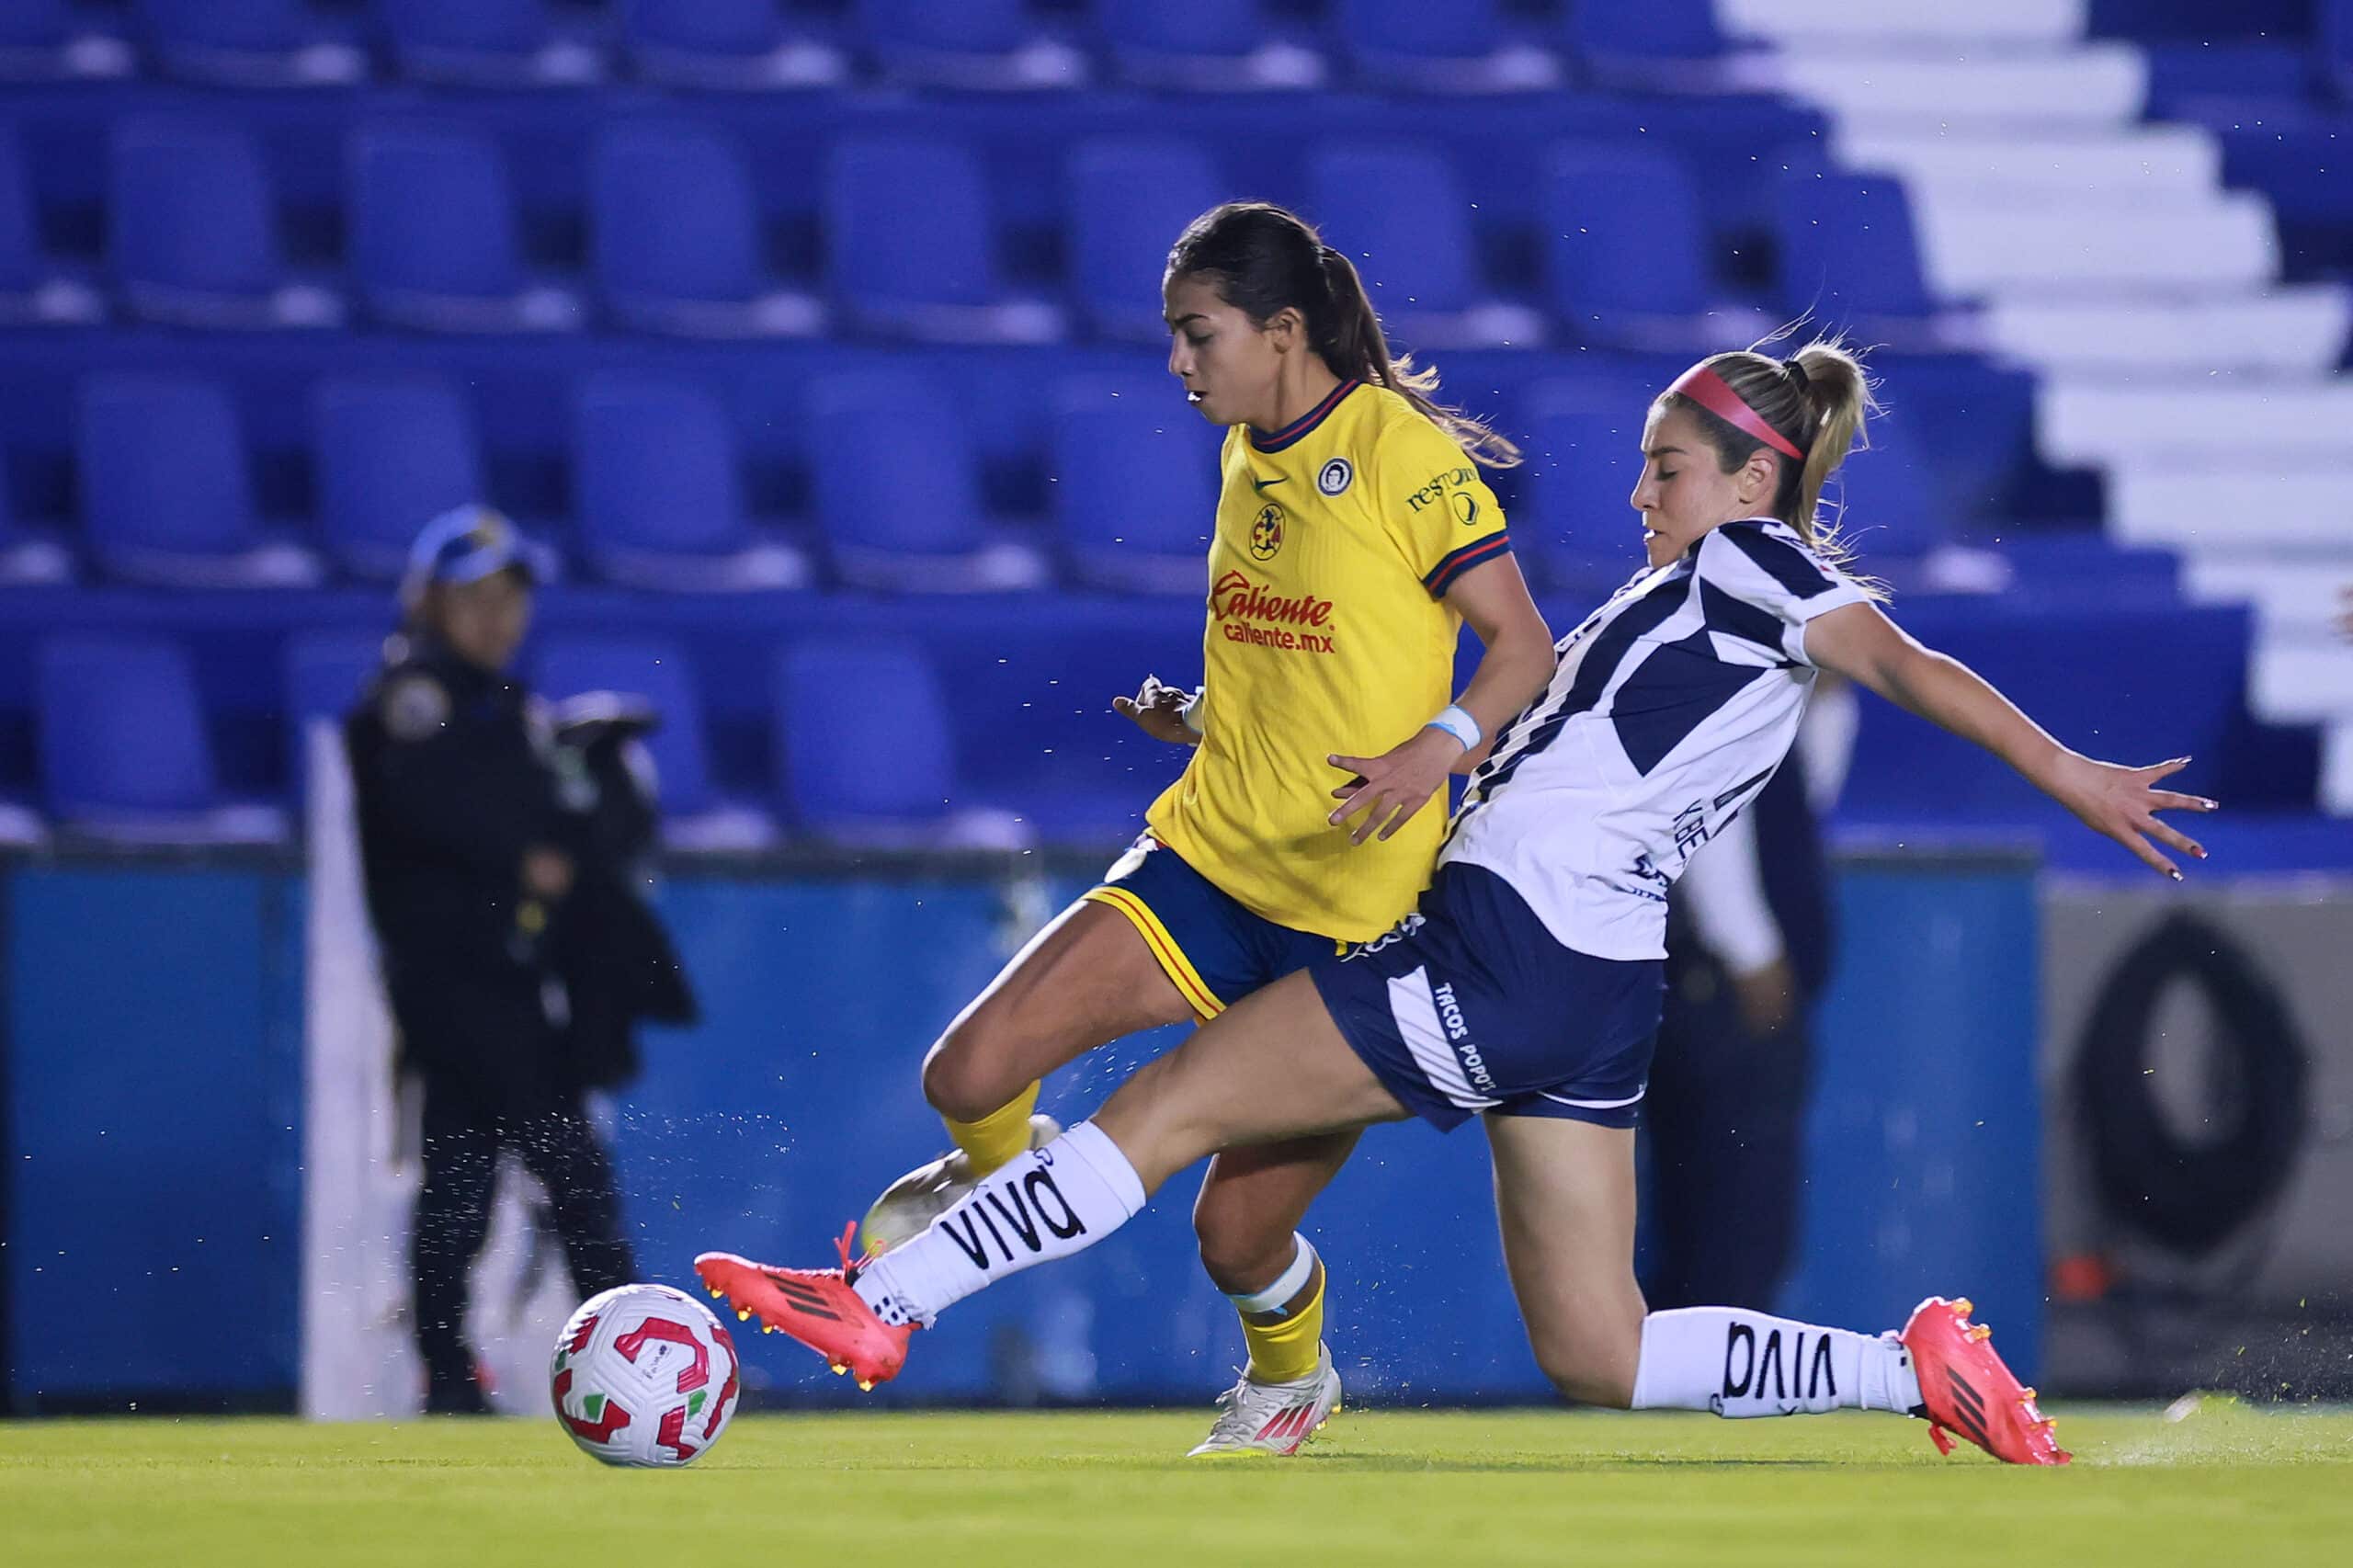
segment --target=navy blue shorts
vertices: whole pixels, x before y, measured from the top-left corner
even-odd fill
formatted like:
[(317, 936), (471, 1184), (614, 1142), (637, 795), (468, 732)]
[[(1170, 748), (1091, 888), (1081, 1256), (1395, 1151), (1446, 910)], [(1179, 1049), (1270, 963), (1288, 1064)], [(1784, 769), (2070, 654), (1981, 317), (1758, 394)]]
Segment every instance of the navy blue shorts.
[(1282, 926), (1254, 914), (1150, 835), (1142, 835), (1084, 898), (1118, 909), (1138, 927), (1164, 971), (1202, 1020), (1214, 1017), (1232, 1003), (1319, 958), (1331, 958), (1345, 948), (1338, 940)]
[(1564, 949), (1504, 879), (1479, 867), (1442, 866), (1419, 909), (1393, 931), (1345, 955), (1320, 959), (1309, 971), (1347, 1041), (1406, 1108), (1446, 1131), (1479, 1113), (1570, 1119), (1615, 1127), (1634, 1126), (1646, 1085), (1665, 994), (1663, 960), (1608, 960)]

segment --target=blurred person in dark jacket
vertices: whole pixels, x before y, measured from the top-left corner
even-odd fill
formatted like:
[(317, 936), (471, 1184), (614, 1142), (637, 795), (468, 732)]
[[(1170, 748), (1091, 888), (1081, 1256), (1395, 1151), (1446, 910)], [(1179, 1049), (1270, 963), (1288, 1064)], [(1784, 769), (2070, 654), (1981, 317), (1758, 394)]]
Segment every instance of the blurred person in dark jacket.
[(346, 722), (369, 906), (398, 1040), (397, 1070), (422, 1087), (422, 1181), (412, 1224), (413, 1325), (427, 1374), (427, 1411), (473, 1414), (486, 1408), (465, 1330), (469, 1270), (487, 1237), (498, 1157), (508, 1151), (542, 1184), (575, 1290), (584, 1297), (629, 1281), (634, 1273), (608, 1153), (586, 1109), (586, 1095), (634, 1076), (636, 1019), (689, 1020), (694, 1007), (667, 937), (636, 891), (656, 820), (650, 794), (628, 763), (650, 715), (608, 699), (559, 728), (508, 672), (529, 622), (534, 589), (548, 569), (541, 552), (494, 511), (466, 506), (433, 520), (416, 540), (402, 586), (403, 631), (387, 642), (384, 665)]
[(1835, 937), (1829, 870), (1818, 824), (1842, 787), (1858, 713), (1852, 687), (1825, 678), (1811, 700), (1796, 745), (1750, 806), (1692, 858), (1671, 897), (1665, 1006), (1646, 1103), (1649, 1251), (1643, 1294), (1654, 1311), (1734, 1301), (1773, 1302), (1795, 1259), (1804, 1175), (1804, 1124), (1812, 1091), (1811, 1011), (1829, 978)]

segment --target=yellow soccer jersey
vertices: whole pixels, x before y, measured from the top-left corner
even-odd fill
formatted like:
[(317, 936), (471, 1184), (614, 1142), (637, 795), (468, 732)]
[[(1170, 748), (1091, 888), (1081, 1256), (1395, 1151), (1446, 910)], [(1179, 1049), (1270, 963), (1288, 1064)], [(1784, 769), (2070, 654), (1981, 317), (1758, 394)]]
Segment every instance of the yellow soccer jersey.
[(1392, 926), (1426, 887), (1446, 820), (1447, 801), (1433, 799), (1389, 841), (1351, 846), (1347, 829), (1326, 824), (1342, 776), (1326, 763), (1327, 755), (1379, 756), (1407, 739), (1449, 702), (1461, 617), (1441, 597), (1461, 572), (1510, 551), (1502, 509), (1472, 462), (1449, 436), (1395, 392), (1350, 380), (1299, 421), (1270, 436), (1237, 426), (1223, 444), (1222, 490), (1209, 565), (1202, 740), (1184, 774), (1153, 804), (1146, 820), (1158, 838), (1253, 913), (1284, 926), (1350, 941), (1368, 940)]

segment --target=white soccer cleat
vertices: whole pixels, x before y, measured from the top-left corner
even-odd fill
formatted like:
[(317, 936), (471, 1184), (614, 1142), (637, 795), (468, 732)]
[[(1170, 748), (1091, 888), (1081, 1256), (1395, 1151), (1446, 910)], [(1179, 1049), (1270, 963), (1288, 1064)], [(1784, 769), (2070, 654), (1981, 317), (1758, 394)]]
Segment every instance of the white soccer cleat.
[[(961, 1148), (904, 1175), (891, 1185), (870, 1208), (858, 1227), (860, 1244), (867, 1257), (877, 1257), (926, 1230), (932, 1221), (967, 1196), (977, 1184), (969, 1157)], [(1052, 1117), (1040, 1113), (1029, 1117), (1029, 1150), (1040, 1148), (1061, 1134), (1063, 1128)]]
[(1320, 1346), (1316, 1371), (1301, 1381), (1266, 1384), (1255, 1381), (1245, 1372), (1234, 1387), (1220, 1397), (1221, 1413), (1207, 1438), (1189, 1451), (1188, 1457), (1254, 1454), (1290, 1457), (1324, 1427), (1341, 1404), (1342, 1386), (1326, 1346)]

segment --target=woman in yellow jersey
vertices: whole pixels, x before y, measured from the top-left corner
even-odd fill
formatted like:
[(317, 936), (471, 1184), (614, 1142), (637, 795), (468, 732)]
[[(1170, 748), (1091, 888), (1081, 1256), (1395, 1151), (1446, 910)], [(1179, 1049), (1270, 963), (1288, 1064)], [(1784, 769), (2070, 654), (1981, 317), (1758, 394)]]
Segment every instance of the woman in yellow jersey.
[[(1172, 371), (1203, 417), (1228, 427), (1212, 549), (1202, 687), (1189, 696), (1153, 681), (1114, 706), (1156, 737), (1196, 747), (1186, 771), (1147, 811), (1148, 830), (1094, 889), (1034, 938), (931, 1048), (923, 1081), (958, 1150), (895, 1183), (866, 1217), (866, 1248), (881, 1253), (919, 1231), (987, 1174), (1057, 1130), (1034, 1111), (1040, 1075), (1116, 1038), (1175, 1021), (1212, 1019), (1230, 1004), (1321, 956), (1390, 930), (1426, 888), (1443, 830), (1448, 772), (1541, 691), (1554, 666), (1551, 637), (1513, 558), (1501, 508), (1477, 470), (1518, 461), (1513, 446), (1479, 422), (1435, 403), (1436, 376), (1392, 358), (1354, 266), (1291, 212), (1265, 203), (1232, 203), (1204, 213), (1176, 242), (1164, 283)], [(1294, 1451), (1336, 1405), (1340, 1385), (1322, 1340), (1324, 1268), (1294, 1226), (1355, 1143), (1352, 1132), (1230, 1152), (1214, 1159), (1195, 1211), (1204, 1266), (1241, 1312), (1251, 1361), (1210, 1439), (1194, 1451)], [(1450, 690), (1459, 630), (1467, 621), (1484, 647), (1476, 676), (1457, 699)]]

